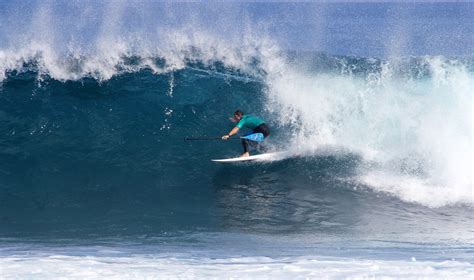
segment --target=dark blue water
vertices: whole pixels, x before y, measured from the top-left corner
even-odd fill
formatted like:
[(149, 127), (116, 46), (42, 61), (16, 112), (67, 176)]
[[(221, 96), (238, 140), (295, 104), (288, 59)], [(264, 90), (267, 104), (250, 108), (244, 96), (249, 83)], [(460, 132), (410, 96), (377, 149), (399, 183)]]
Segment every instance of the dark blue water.
[[(235, 103), (260, 112), (263, 83), (256, 81), (234, 81), (227, 83), (216, 74), (202, 74), (190, 68), (173, 73), (175, 85), (172, 96), (168, 92), (168, 75), (155, 76), (147, 71), (124, 75), (99, 84), (93, 80), (63, 83), (49, 79), (38, 87), (31, 73), (17, 74), (4, 81), (2, 89), (2, 128), (2, 176), (2, 234), (33, 236), (54, 235), (70, 237), (137, 235), (146, 234), (157, 235), (171, 231), (220, 231), (230, 227), (236, 230), (251, 231), (260, 227), (262, 232), (297, 231), (300, 227), (317, 228), (320, 219), (315, 220), (316, 224), (299, 225), (299, 216), (294, 222), (292, 206), (278, 205), (284, 202), (293, 205), (298, 202), (286, 197), (292, 186), (303, 186), (302, 192), (313, 193), (308, 205), (318, 206), (317, 192), (325, 192), (332, 197), (341, 192), (343, 201), (334, 198), (324, 204), (338, 212), (336, 204), (351, 200), (352, 190), (332, 188), (335, 175), (350, 176), (359, 158), (348, 154), (340, 158), (330, 155), (306, 159), (290, 159), (270, 165), (225, 167), (212, 163), (209, 159), (237, 155), (241, 148), (239, 142), (195, 142), (183, 141), (187, 135), (221, 135), (232, 127), (227, 118)], [(251, 199), (244, 208), (233, 207), (242, 203), (252, 190), (262, 193), (263, 204), (268, 198), (271, 210), (268, 217), (252, 216), (261, 204)], [(288, 217), (274, 224), (271, 217), (287, 213)], [(266, 217), (271, 221), (261, 223)], [(243, 188), (239, 194), (240, 183)]]
[[(229, 272), (234, 261), (258, 267), (274, 266), (275, 275), (255, 274), (246, 266), (236, 272), (235, 277), (259, 276), (290, 277), (293, 272), (303, 277), (408, 277), (401, 272), (408, 266), (416, 277), (472, 277), (474, 231), (472, 172), (472, 96), (474, 89), (474, 63), (472, 52), (474, 10), (471, 3), (425, 4), (216, 4), (108, 3), (33, 2), (0, 2), (0, 203), (0, 254), (5, 276), (30, 277), (30, 268), (44, 265), (43, 277), (61, 277), (68, 272), (57, 272), (44, 261), (68, 268), (72, 277), (82, 278), (84, 256), (97, 260), (92, 278), (130, 274), (134, 264), (150, 265), (151, 274), (145, 269), (139, 270), (141, 276), (168, 275), (175, 265), (192, 269), (182, 277), (207, 277), (206, 266), (215, 265), (214, 276)], [(239, 141), (185, 141), (185, 137), (200, 136), (220, 137), (233, 128), (229, 118), (236, 108), (263, 117), (273, 132), (265, 145), (271, 151), (292, 151), (291, 156), (277, 161), (226, 166), (213, 163), (211, 159), (233, 157), (242, 153)], [(359, 274), (369, 264), (377, 274)], [(15, 255), (25, 262), (17, 272)], [(432, 268), (441, 270), (442, 274), (429, 274)], [(102, 274), (102, 268), (113, 270), (113, 274)], [(121, 263), (123, 258), (131, 258), (128, 265)], [(345, 270), (348, 263), (356, 266)]]
[[(280, 128), (274, 115), (263, 109), (265, 83), (257, 78), (228, 77), (226, 72), (188, 67), (172, 73), (174, 87), (171, 95), (169, 87), (170, 74), (153, 75), (149, 70), (119, 75), (101, 83), (93, 79), (62, 82), (49, 78), (38, 83), (35, 72), (10, 73), (2, 85), (1, 104), (2, 120), (1, 202), (2, 237), (49, 238), (133, 238), (144, 235), (154, 237), (185, 232), (240, 232), (274, 234), (318, 234), (341, 236), (379, 236), (403, 239), (407, 229), (415, 228), (406, 238), (422, 241), (426, 227), (437, 230), (436, 239), (450, 238), (451, 227), (468, 229), (472, 221), (471, 207), (465, 206), (432, 209), (421, 205), (401, 202), (397, 197), (371, 191), (353, 179), (364, 162), (360, 155), (349, 151), (329, 150), (308, 156), (300, 156), (269, 164), (222, 166), (212, 163), (209, 159), (238, 155), (241, 148), (239, 142), (203, 141), (184, 141), (185, 136), (205, 135), (212, 136), (225, 134), (233, 126), (227, 119), (237, 104), (268, 119), (273, 131), (273, 142), (285, 141), (287, 132)], [(385, 224), (387, 216), (393, 219), (393, 225)], [(276, 143), (278, 147), (289, 149), (284, 143)]]

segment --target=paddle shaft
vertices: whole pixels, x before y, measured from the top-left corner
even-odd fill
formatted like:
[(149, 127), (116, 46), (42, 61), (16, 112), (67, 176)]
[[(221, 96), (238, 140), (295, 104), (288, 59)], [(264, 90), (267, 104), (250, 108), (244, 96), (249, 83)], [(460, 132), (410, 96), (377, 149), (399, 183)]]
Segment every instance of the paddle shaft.
[[(223, 140), (222, 137), (185, 137), (185, 140), (188, 141), (199, 141), (204, 140), (202, 141), (209, 140)], [(241, 138), (229, 138), (226, 140), (232, 140), (239, 139)]]

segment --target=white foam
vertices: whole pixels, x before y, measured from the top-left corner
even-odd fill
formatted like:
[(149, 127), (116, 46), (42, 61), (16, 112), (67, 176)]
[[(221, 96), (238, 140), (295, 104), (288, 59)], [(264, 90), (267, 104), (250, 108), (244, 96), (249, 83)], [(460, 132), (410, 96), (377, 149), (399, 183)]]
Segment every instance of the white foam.
[[(92, 47), (84, 49), (79, 45), (70, 44), (66, 53), (60, 52), (56, 46), (42, 40), (31, 39), (14, 47), (6, 49), (0, 49), (0, 81), (4, 80), (9, 72), (16, 70), (21, 72), (27, 70), (23, 65), (32, 63), (36, 65), (39, 78), (47, 75), (54, 79), (62, 81), (71, 80), (78, 80), (85, 77), (91, 77), (100, 81), (104, 81), (124, 72), (135, 72), (145, 68), (150, 69), (157, 74), (183, 69), (187, 62), (198, 62), (210, 65), (216, 62), (222, 63), (227, 67), (234, 68), (253, 75), (259, 75), (260, 68), (254, 66), (254, 59), (261, 57), (265, 58), (270, 55), (274, 57), (278, 49), (269, 39), (249, 33), (245, 37), (223, 40), (217, 36), (203, 31), (169, 28), (161, 28), (155, 35), (160, 43), (155, 45), (143, 40), (137, 35), (130, 34), (126, 36), (103, 35), (97, 38)], [(137, 64), (127, 64), (126, 60), (133, 55), (140, 58)], [(157, 65), (154, 60), (158, 58), (165, 60), (166, 65)], [(268, 63), (263, 68), (271, 68)], [(270, 62), (270, 58), (261, 61)]]
[(123, 257), (71, 256), (65, 255), (48, 255), (44, 256), (12, 256), (0, 258), (0, 278), (41, 279), (157, 279), (204, 279), (215, 278), (238, 279), (371, 279), (421, 279), (466, 279), (474, 277), (474, 266), (469, 263), (454, 261), (418, 261), (414, 258), (405, 260), (391, 261), (363, 259), (310, 256), (274, 258), (264, 256), (254, 257), (206, 258), (178, 257), (159, 255), (139, 255)]
[(473, 106), (474, 78), (461, 63), (438, 57), (426, 57), (424, 61), (431, 73), (430, 78), (415, 78), (398, 74), (399, 64), (391, 62), (384, 63), (380, 72), (361, 77), (346, 73), (336, 74), (315, 74), (288, 67), (281, 67), (278, 73), (269, 73), (268, 110), (278, 116), (279, 123), (285, 126), (293, 127), (293, 145), (299, 150), (315, 151), (321, 145), (338, 147), (360, 155), (371, 165), (359, 171), (359, 180), (376, 190), (389, 192), (407, 201), (420, 203), (429, 206), (436, 207), (459, 203), (474, 204), (474, 188), (472, 183), (473, 165), (472, 110)]

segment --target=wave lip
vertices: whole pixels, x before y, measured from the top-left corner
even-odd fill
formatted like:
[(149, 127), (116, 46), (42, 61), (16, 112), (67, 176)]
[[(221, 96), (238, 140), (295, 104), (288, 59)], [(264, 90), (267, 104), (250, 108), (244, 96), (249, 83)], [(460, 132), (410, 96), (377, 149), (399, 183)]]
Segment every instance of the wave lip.
[(0, 49), (0, 81), (4, 80), (12, 73), (19, 73), (27, 71), (33, 71), (37, 73), (39, 79), (46, 76), (59, 81), (74, 81), (90, 77), (100, 81), (106, 81), (117, 75), (149, 69), (156, 74), (168, 73), (194, 65), (205, 66), (213, 69), (223, 67), (240, 71), (251, 75), (262, 76), (262, 62), (267, 60), (260, 59), (270, 56), (276, 57), (279, 49), (270, 38), (261, 35), (257, 41), (253, 34), (249, 34), (237, 45), (232, 41), (228, 42), (221, 39), (204, 31), (185, 31), (178, 29), (163, 29), (157, 39), (159, 43), (154, 44), (132, 36), (128, 38), (109, 36), (100, 39), (88, 48), (71, 47), (66, 50), (62, 50), (51, 44), (38, 40), (30, 41), (20, 47)]

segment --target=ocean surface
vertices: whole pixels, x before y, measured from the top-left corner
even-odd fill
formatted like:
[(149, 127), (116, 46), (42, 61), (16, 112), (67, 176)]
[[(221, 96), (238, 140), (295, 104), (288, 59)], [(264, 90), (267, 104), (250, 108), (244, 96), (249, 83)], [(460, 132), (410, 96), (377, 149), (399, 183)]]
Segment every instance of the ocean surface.
[[(474, 279), (474, 189), (473, 185), (474, 3), (191, 3), (63, 1), (0, 1), (0, 278), (5, 279), (144, 279), (188, 278), (329, 279)], [(286, 158), (271, 162), (221, 166), (210, 159), (233, 157), (242, 153), (239, 141), (185, 141), (186, 137), (220, 137), (233, 127), (229, 119), (236, 109), (263, 117), (272, 130), (265, 147), (269, 151), (289, 151)]]

